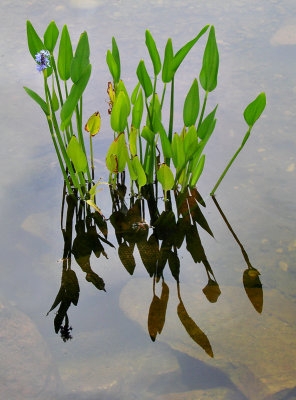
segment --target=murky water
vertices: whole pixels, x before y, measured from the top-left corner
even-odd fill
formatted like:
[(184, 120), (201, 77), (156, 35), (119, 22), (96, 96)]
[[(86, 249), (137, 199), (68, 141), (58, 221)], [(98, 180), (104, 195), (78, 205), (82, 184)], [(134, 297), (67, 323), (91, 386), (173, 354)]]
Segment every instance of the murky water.
[[(293, 1), (230, 1), (225, 4), (218, 1), (184, 1), (77, 0), (28, 2), (2, 0), (1, 47), (2, 145), (0, 149), (1, 205), (1, 226), (0, 389), (1, 397), (11, 400), (22, 399), (94, 400), (105, 399), (174, 399), (292, 399), (296, 397), (295, 294), (295, 265), (296, 243), (295, 220), (295, 118), (296, 6)], [(110, 224), (108, 238), (117, 248), (104, 246), (109, 258), (91, 256), (92, 269), (105, 280), (106, 293), (97, 289), (73, 261), (80, 285), (79, 305), (71, 307), (68, 313), (73, 339), (64, 343), (54, 331), (54, 312), (46, 316), (59, 289), (62, 269), (63, 239), (60, 227), (60, 210), (62, 195), (62, 181), (45, 120), (34, 103), (28, 98), (22, 87), (27, 86), (42, 94), (42, 81), (27, 50), (25, 24), (29, 18), (40, 34), (53, 19), (60, 29), (66, 22), (74, 43), (82, 31), (87, 30), (90, 42), (93, 72), (85, 97), (85, 116), (99, 109), (102, 116), (102, 131), (95, 139), (96, 176), (107, 177), (103, 156), (111, 140), (107, 110), (106, 84), (110, 78), (104, 58), (113, 35), (117, 38), (123, 66), (122, 76), (129, 91), (134, 88), (136, 67), (140, 58), (148, 59), (143, 38), (147, 27), (152, 32), (162, 53), (168, 37), (172, 37), (174, 49), (178, 49), (208, 23), (215, 25), (220, 55), (220, 71), (217, 91), (209, 98), (209, 110), (219, 102), (216, 130), (208, 145), (205, 172), (200, 181), (199, 190), (208, 205), (202, 211), (216, 238), (199, 228), (199, 234), (206, 258), (219, 284), (221, 294), (216, 302), (210, 302), (202, 291), (209, 282), (204, 263), (195, 263), (184, 242), (178, 253), (181, 265), (179, 289), (167, 264), (164, 270), (164, 279), (169, 292), (165, 323), (154, 342), (150, 339), (148, 322), (152, 299), (157, 304), (163, 289), (162, 279), (154, 286), (135, 247), (136, 267), (132, 278), (119, 260), (116, 237)], [(240, 143), (246, 129), (242, 113), (248, 102), (264, 89), (267, 99), (265, 114), (255, 127), (246, 147), (219, 188), (217, 199), (254, 268), (258, 269), (263, 287), (263, 308), (261, 314), (253, 305), (243, 284), (243, 274), (247, 267), (244, 255), (208, 194), (223, 168)], [(176, 76), (176, 130), (182, 128), (182, 103), (194, 77), (199, 75), (202, 46), (196, 46)], [(107, 217), (112, 213), (108, 189), (100, 193), (99, 205)]]

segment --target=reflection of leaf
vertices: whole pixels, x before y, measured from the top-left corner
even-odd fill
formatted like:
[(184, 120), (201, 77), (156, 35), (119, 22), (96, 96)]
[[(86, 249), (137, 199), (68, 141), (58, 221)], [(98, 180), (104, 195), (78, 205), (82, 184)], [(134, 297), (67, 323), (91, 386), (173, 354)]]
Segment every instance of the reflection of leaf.
[(263, 294), (262, 285), (259, 277), (260, 273), (254, 268), (250, 269), (246, 269), (243, 274), (243, 282), (246, 293), (248, 297), (255, 309), (258, 313), (261, 313), (263, 308)]
[(133, 254), (133, 248), (132, 248), (125, 242), (124, 242), (119, 245), (118, 252), (119, 257), (123, 265), (129, 273), (132, 276), (136, 265), (135, 260)]
[(73, 270), (70, 269), (63, 272), (62, 280), (62, 284), (65, 288), (66, 294), (65, 298), (70, 301), (75, 305), (79, 304), (78, 303), (79, 295), (80, 290), (78, 280), (76, 274)]
[(137, 246), (140, 254), (141, 259), (146, 269), (150, 276), (150, 277), (154, 275), (156, 270), (156, 264), (159, 257), (159, 247), (158, 242), (155, 236), (151, 235), (148, 241), (144, 240), (137, 242)]
[(186, 231), (188, 226), (190, 226), (190, 221), (187, 220), (183, 218), (179, 218), (177, 222), (176, 228), (174, 234), (174, 238), (173, 242), (175, 246), (179, 249), (181, 247), (184, 240)]
[(189, 195), (187, 199), (190, 209), (190, 213), (193, 220), (194, 221), (196, 222), (212, 236), (214, 237), (214, 236), (207, 222), (198, 205), (194, 197), (190, 196)]
[(148, 330), (152, 341), (155, 341), (158, 332), (159, 322), (159, 311), (161, 302), (159, 298), (155, 295), (154, 295), (149, 309), (148, 320)]
[(162, 285), (162, 290), (160, 299), (154, 294), (149, 310), (148, 319), (148, 330), (152, 341), (155, 341), (157, 333), (161, 333), (165, 323), (165, 319), (169, 294), (169, 288), (163, 280)]
[(207, 354), (211, 357), (213, 357), (213, 353), (210, 342), (205, 334), (196, 324), (191, 318), (188, 314), (181, 300), (180, 302), (177, 309), (177, 311), (178, 315), (181, 322), (189, 335), (198, 345), (204, 349)]
[(64, 290), (63, 286), (61, 286), (57, 295), (50, 309), (47, 314), (47, 315), (60, 304), (63, 299), (64, 294)]
[(171, 246), (170, 241), (165, 241), (165, 239), (162, 243), (160, 250), (160, 252), (157, 267), (157, 278), (160, 278), (162, 274), (168, 259), (169, 253), (171, 249)]
[(217, 282), (211, 279), (209, 279), (208, 284), (204, 287), (203, 292), (207, 298), (209, 302), (214, 303), (217, 301), (221, 293), (219, 286)]
[(192, 188), (191, 190), (191, 194), (195, 199), (197, 201), (204, 207), (206, 207), (206, 205), (203, 199), (199, 193), (196, 188)]
[(105, 284), (102, 278), (97, 275), (97, 274), (92, 271), (87, 273), (86, 278), (87, 281), (93, 283), (93, 284), (97, 289), (101, 290), (106, 291), (105, 288)]
[(190, 253), (195, 263), (200, 262), (204, 259), (206, 259), (206, 258), (202, 244), (195, 224), (189, 226), (186, 232), (186, 248)]
[(168, 261), (170, 270), (172, 274), (172, 275), (177, 282), (179, 282), (180, 265), (180, 261), (178, 257), (177, 253), (173, 252), (174, 251), (169, 251), (168, 256)]
[(61, 327), (63, 320), (64, 319), (71, 304), (71, 301), (67, 300), (66, 301), (62, 301), (58, 311), (55, 317), (54, 322), (55, 332), (58, 333)]
[(171, 211), (163, 211), (159, 217), (155, 222), (154, 224), (155, 232), (156, 235), (159, 240), (163, 240), (168, 238), (174, 234), (176, 227), (175, 214)]

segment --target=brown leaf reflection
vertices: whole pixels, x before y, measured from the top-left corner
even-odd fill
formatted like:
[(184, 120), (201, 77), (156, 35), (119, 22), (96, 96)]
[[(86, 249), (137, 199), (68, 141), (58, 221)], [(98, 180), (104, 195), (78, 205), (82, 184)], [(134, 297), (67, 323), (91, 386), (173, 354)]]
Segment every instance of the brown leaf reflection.
[(154, 294), (149, 310), (148, 319), (148, 328), (149, 334), (152, 340), (155, 341), (157, 334), (161, 333), (165, 323), (165, 319), (167, 307), (169, 296), (169, 288), (163, 280), (162, 282), (162, 290), (160, 298)]
[(248, 297), (255, 309), (258, 313), (261, 313), (263, 308), (263, 294), (262, 285), (259, 276), (260, 275), (259, 271), (254, 268), (250, 268), (252, 269), (246, 269), (243, 274), (243, 282), (246, 293)]
[(180, 320), (182, 324), (191, 338), (211, 357), (213, 358), (214, 357), (211, 345), (206, 335), (197, 325), (189, 315), (186, 310), (180, 295), (179, 284), (178, 285), (178, 295), (180, 302), (177, 308), (177, 313)]

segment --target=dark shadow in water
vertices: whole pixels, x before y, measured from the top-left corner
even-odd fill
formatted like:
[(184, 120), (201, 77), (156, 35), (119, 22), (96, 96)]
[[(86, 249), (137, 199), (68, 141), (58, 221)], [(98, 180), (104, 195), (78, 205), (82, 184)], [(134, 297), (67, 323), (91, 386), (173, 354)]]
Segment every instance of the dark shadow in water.
[(283, 390), (277, 393), (270, 396), (265, 397), (264, 400), (296, 400), (296, 387), (292, 388)]
[(227, 226), (235, 240), (239, 246), (248, 268), (244, 271), (243, 276), (243, 284), (247, 295), (252, 304), (257, 312), (261, 314), (263, 307), (263, 295), (262, 284), (259, 277), (260, 272), (251, 265), (249, 258), (243, 246), (239, 240), (237, 236), (233, 230), (228, 220), (222, 210), (215, 196), (211, 196), (216, 206)]
[(149, 391), (156, 394), (180, 393), (189, 391), (200, 390), (207, 390), (216, 388), (229, 389), (228, 400), (246, 400), (246, 398), (236, 387), (225, 373), (218, 368), (210, 366), (207, 364), (195, 358), (189, 356), (179, 351), (173, 350), (173, 353), (177, 358), (180, 370), (165, 374), (155, 380), (149, 388)]
[[(209, 302), (216, 303), (221, 293), (220, 288), (206, 255), (199, 234), (199, 228), (204, 229), (209, 235), (214, 236), (212, 231), (201, 210), (206, 204), (196, 189), (187, 189), (182, 193), (174, 191), (174, 205), (169, 193), (168, 201), (160, 203), (162, 210), (158, 206), (158, 199), (155, 195), (153, 185), (146, 185), (143, 189), (143, 197), (130, 196), (126, 201), (126, 188), (123, 180), (115, 189), (110, 185), (110, 194), (112, 201), (112, 211), (109, 220), (114, 229), (118, 247), (118, 256), (124, 268), (132, 276), (136, 267), (134, 251), (137, 247), (142, 262), (148, 274), (153, 280), (153, 297), (149, 308), (147, 325), (151, 340), (155, 341), (162, 331), (165, 324), (167, 306), (169, 299), (169, 288), (164, 279), (164, 270), (167, 265), (176, 282), (179, 301), (177, 314), (184, 328), (193, 341), (201, 347), (210, 357), (214, 356), (210, 341), (187, 312), (180, 294), (180, 273), (181, 267), (178, 251), (184, 242), (194, 262), (204, 265), (208, 280), (203, 292)], [(90, 266), (92, 252), (98, 258), (102, 256), (108, 258), (105, 247), (114, 245), (108, 241), (108, 220), (98, 211), (93, 212), (88, 204), (74, 196), (67, 195), (64, 187), (61, 212), (61, 227), (64, 239), (61, 286), (49, 312), (59, 307), (54, 320), (55, 332), (60, 334), (64, 342), (72, 338), (72, 330), (68, 317), (69, 306), (78, 304), (80, 291), (78, 280), (75, 272), (71, 267), (72, 254), (83, 272), (87, 281), (91, 283), (100, 291), (105, 291), (105, 282)], [(247, 255), (214, 197), (213, 199), (220, 213), (241, 249), (248, 266), (243, 277), (244, 287), (251, 302), (258, 312), (262, 312), (263, 294), (258, 271), (251, 266)], [(161, 296), (156, 296), (156, 286), (161, 281)]]

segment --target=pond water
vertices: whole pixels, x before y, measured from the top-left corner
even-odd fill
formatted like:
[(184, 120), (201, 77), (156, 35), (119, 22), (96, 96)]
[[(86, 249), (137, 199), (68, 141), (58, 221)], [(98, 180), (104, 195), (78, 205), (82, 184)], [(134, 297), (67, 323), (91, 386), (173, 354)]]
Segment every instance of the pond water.
[[(141, 399), (173, 400), (202, 399), (296, 399), (295, 292), (296, 264), (295, 198), (296, 144), (295, 134), (296, 54), (296, 4), (293, 0), (233, 1), (154, 0), (137, 2), (121, 0), (10, 1), (2, 0), (1, 33), (1, 95), (2, 145), (0, 149), (1, 205), (0, 364), (0, 395), (6, 399), (108, 400)], [(91, 50), (92, 75), (84, 99), (85, 117), (100, 109), (103, 127), (94, 144), (96, 176), (108, 179), (103, 155), (111, 142), (106, 89), (110, 76), (104, 59), (113, 35), (117, 39), (123, 67), (122, 75), (128, 90), (134, 89), (136, 65), (142, 57), (149, 62), (144, 42), (146, 27), (153, 33), (162, 55), (167, 38), (171, 36), (175, 50), (195, 36), (207, 23), (215, 25), (220, 55), (220, 70), (217, 90), (209, 98), (208, 111), (219, 102), (216, 129), (208, 145), (206, 167), (197, 189), (207, 203), (202, 212), (214, 235), (214, 239), (202, 227), (198, 230), (207, 262), (195, 263), (184, 242), (178, 253), (180, 264), (180, 286), (173, 277), (167, 264), (164, 270), (164, 281), (154, 282), (148, 275), (136, 245), (134, 252), (136, 267), (131, 277), (118, 258), (118, 246), (114, 230), (109, 222), (108, 239), (116, 248), (104, 245), (108, 257), (91, 258), (91, 267), (105, 282), (107, 292), (101, 291), (85, 279), (85, 274), (73, 260), (72, 267), (79, 279), (80, 295), (78, 306), (71, 306), (68, 313), (73, 338), (64, 343), (54, 330), (55, 310), (46, 316), (60, 287), (64, 241), (60, 228), (60, 213), (63, 183), (45, 121), (37, 107), (22, 89), (24, 85), (42, 94), (42, 80), (27, 49), (25, 24), (28, 18), (41, 36), (51, 19), (61, 28), (67, 23), (74, 44), (84, 30), (88, 32)], [(261, 91), (266, 91), (267, 106), (244, 150), (217, 191), (217, 200), (239, 241), (235, 240), (213, 201), (208, 195), (225, 165), (239, 145), (246, 130), (242, 115), (245, 106)], [(203, 40), (188, 56), (176, 76), (176, 131), (182, 129), (182, 104), (193, 79), (199, 75)], [(150, 337), (153, 326), (151, 305), (168, 296), (169, 292), (164, 329)], [(263, 309), (259, 283), (256, 292), (244, 288), (243, 275), (247, 267), (246, 254), (251, 265), (259, 271), (263, 290)], [(112, 214), (109, 191), (104, 189), (99, 195), (98, 203), (106, 217)], [(209, 282), (205, 266), (211, 267), (221, 292), (216, 302), (208, 301), (219, 294), (217, 287), (202, 291)]]

